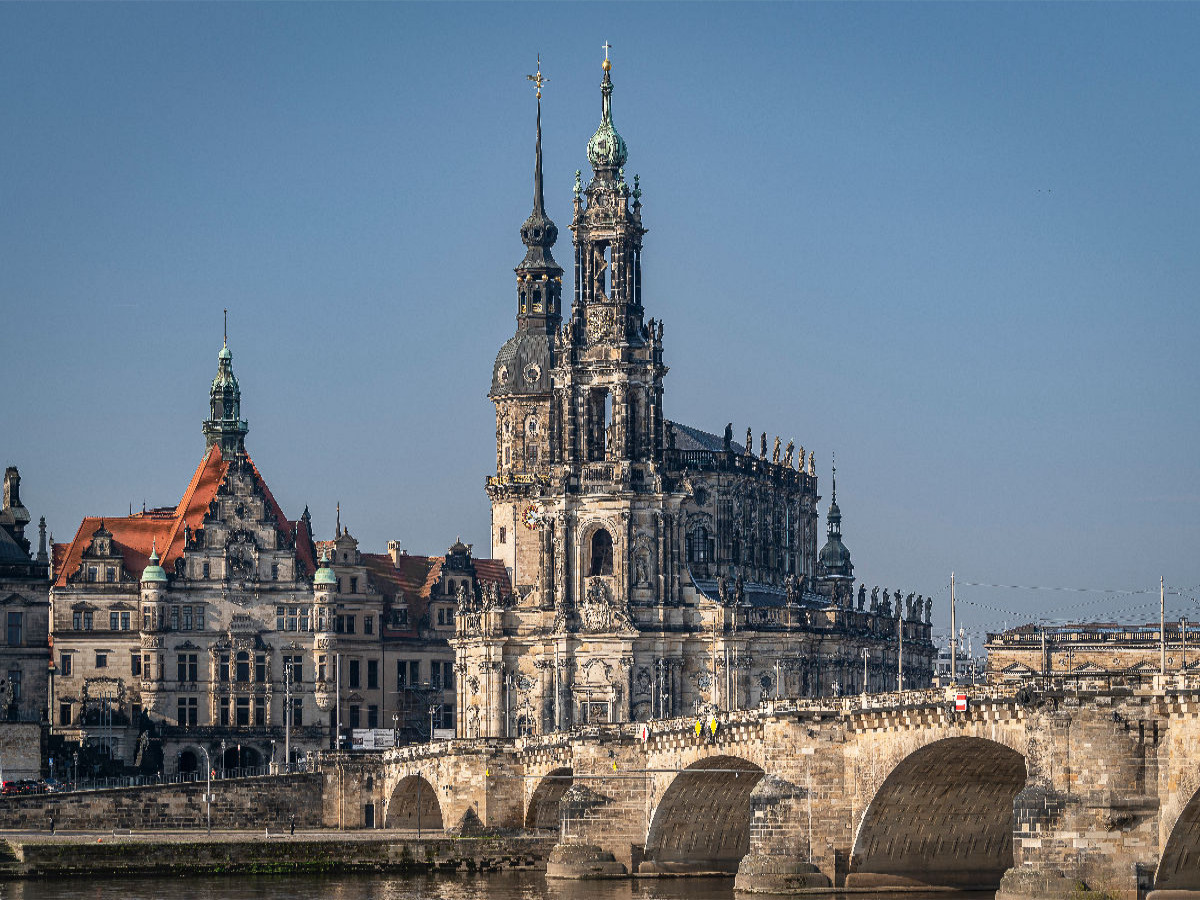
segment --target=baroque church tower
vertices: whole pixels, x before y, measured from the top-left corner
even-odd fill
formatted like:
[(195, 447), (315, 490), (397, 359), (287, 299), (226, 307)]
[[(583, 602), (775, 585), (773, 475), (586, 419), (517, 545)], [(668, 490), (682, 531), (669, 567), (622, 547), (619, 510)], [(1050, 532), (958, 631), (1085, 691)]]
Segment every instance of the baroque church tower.
[[(769, 456), (765, 432), (756, 447), (733, 443), (731, 423), (721, 436), (663, 418), (663, 326), (645, 317), (642, 290), (643, 209), (638, 179), (626, 182), (627, 147), (613, 122), (611, 63), (604, 59), (600, 124), (586, 147), (592, 173), (586, 185), (577, 171), (571, 226), (574, 247), (572, 305), (565, 317), (561, 305), (563, 271), (551, 253), (559, 232), (545, 211), (542, 177), (540, 72), (530, 77), (539, 87), (533, 207), (520, 232), (526, 251), (516, 273), (516, 330), (497, 353), (489, 395), (496, 408), (496, 470), (486, 481), (492, 508), (492, 554), (509, 569), (512, 593), (460, 593), (454, 618), (459, 736), (491, 737), (561, 730), (581, 723), (639, 721), (755, 705), (769, 697), (826, 695), (863, 688), (863, 650), (869, 653), (869, 685), (882, 688), (894, 671), (895, 621), (872, 610), (852, 609), (853, 571), (841, 540), (837, 504), (830, 509), (830, 543), (818, 561), (817, 481), (812, 457), (777, 439)], [(905, 641), (906, 669), (922, 679), (932, 666), (927, 623), (913, 623)]]

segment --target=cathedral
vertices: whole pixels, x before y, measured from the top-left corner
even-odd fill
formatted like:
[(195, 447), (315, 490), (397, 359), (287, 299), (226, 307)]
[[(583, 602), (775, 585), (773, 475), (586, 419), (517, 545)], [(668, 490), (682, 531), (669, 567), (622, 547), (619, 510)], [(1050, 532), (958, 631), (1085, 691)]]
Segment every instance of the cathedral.
[(628, 722), (743, 708), (777, 697), (812, 697), (930, 685), (934, 656), (928, 599), (854, 588), (854, 568), (843, 540), (834, 480), (824, 543), (820, 550), (815, 454), (762, 437), (734, 443), (732, 423), (719, 435), (667, 419), (664, 413), (664, 324), (646, 316), (642, 279), (644, 234), (639, 177), (626, 181), (627, 146), (613, 122), (611, 63), (603, 61), (600, 125), (586, 146), (592, 174), (586, 185), (577, 171), (573, 199), (573, 263), (569, 309), (563, 310), (563, 269), (552, 255), (559, 229), (546, 213), (542, 175), (540, 70), (532, 211), (519, 232), (527, 251), (515, 271), (516, 330), (497, 353), (489, 395), (496, 409), (496, 472), (485, 480), (492, 511), (492, 554), (508, 568), (512, 591), (459, 595), (455, 637), (458, 730), (461, 737), (525, 735), (596, 722)]

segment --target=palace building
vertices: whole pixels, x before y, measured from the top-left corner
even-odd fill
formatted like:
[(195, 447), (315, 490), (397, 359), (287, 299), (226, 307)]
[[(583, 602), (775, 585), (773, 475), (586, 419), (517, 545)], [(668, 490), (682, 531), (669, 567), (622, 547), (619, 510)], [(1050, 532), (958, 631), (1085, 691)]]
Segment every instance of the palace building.
[(928, 686), (933, 666), (929, 601), (910, 595), (870, 592), (862, 584), (855, 595), (853, 563), (843, 541), (835, 484), (820, 552), (816, 456), (775, 440), (769, 454), (766, 434), (735, 444), (731, 424), (722, 436), (667, 419), (664, 409), (665, 349), (663, 323), (644, 315), (642, 193), (638, 177), (626, 181), (627, 145), (613, 124), (611, 65), (605, 59), (601, 89), (601, 123), (586, 147), (592, 173), (586, 186), (576, 172), (572, 222), (573, 260), (569, 309), (563, 310), (563, 269), (552, 255), (559, 229), (546, 213), (542, 175), (540, 70), (532, 211), (519, 231), (527, 252), (515, 270), (516, 329), (497, 354), (489, 395), (496, 408), (496, 472), (485, 479), (492, 510), (492, 550), (511, 574), (512, 593), (459, 596), (455, 638), (459, 735), (471, 737), (541, 732), (592, 722), (636, 721), (754, 705), (767, 698), (816, 696), (897, 688), (903, 652), (903, 686)]
[[(90, 747), (98, 758), (155, 771), (252, 768), (299, 761), (305, 753), (348, 744), (356, 729), (380, 730), (401, 741), (429, 740), (432, 729), (454, 728), (453, 655), (446, 640), (453, 634), (456, 591), (508, 594), (508, 577), (500, 563), (472, 559), (470, 548), (457, 542), (444, 557), (416, 557), (398, 552), (365, 555), (338, 517), (335, 539), (315, 544), (307, 508), (297, 520), (287, 518), (244, 446), (249, 423), (241, 417), (241, 394), (228, 346), (223, 346), (210, 392), (204, 454), (178, 504), (123, 516), (85, 517), (71, 543), (55, 545), (50, 603), (53, 662), (48, 701), (55, 732), (68, 742)], [(29, 554), (18, 530), (29, 518), (17, 499), (15, 474), (6, 481), (4, 523), (12, 519), (17, 548)], [(24, 559), (20, 575), (31, 583), (4, 601), (13, 610), (25, 610), (46, 564)], [(43, 625), (41, 646), (33, 651), (45, 679), (47, 660)], [(26, 640), (38, 632), (35, 618), (13, 632)]]

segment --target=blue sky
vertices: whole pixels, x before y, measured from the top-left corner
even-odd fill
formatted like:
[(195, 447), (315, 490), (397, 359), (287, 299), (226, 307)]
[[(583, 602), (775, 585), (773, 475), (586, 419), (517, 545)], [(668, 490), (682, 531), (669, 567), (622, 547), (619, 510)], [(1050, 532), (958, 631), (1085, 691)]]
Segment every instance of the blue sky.
[(562, 233), (557, 257), (569, 261), (570, 186), (598, 120), (601, 43), (613, 43), (614, 115), (644, 189), (646, 314), (666, 321), (667, 416), (717, 432), (729, 421), (814, 448), (826, 498), (830, 457), (836, 451), (846, 542), (866, 583), (937, 595), (937, 621), (946, 622), (950, 570), (967, 582), (1154, 592), (1130, 595), (962, 588), (961, 619), (975, 632), (1037, 618), (1155, 619), (1158, 575), (1178, 590), (1169, 613), (1200, 616), (1200, 469), (1196, 404), (1200, 222), (1198, 4), (484, 4), (213, 4), (6, 4), (0, 7), (0, 290), (8, 362), (0, 455), (23, 470), (25, 502), (65, 541), (83, 517), (176, 503), (204, 449), (200, 429), (226, 307), (253, 455), (289, 516), (310, 505), (319, 533), (331, 534), (335, 502), (366, 550), (399, 538), (413, 553), (441, 552), (459, 535), (487, 555), (488, 511), (482, 480), (494, 465), (493, 414), (486, 396), (493, 356), (514, 326), (513, 268), (523, 255), (517, 230), (530, 209), (534, 100), (526, 76), (542, 53), (547, 204)]

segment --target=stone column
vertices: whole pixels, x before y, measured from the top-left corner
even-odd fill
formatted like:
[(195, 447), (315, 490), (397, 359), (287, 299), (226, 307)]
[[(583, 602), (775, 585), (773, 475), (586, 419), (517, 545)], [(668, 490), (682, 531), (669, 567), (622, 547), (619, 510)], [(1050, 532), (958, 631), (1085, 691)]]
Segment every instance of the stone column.
[(784, 894), (807, 888), (829, 888), (832, 881), (811, 862), (808, 804), (808, 790), (773, 775), (765, 775), (751, 793), (750, 852), (741, 860), (735, 881), (735, 891)]

